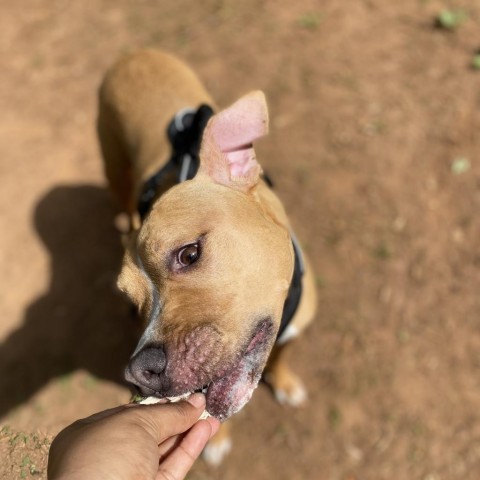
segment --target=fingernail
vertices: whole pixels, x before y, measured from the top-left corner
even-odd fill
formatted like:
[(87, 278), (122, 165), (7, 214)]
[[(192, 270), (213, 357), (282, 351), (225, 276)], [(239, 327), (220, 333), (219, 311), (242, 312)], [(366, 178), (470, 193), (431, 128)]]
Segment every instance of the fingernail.
[(205, 404), (205, 397), (203, 394), (199, 393), (193, 393), (187, 400), (190, 404), (197, 408), (203, 407)]

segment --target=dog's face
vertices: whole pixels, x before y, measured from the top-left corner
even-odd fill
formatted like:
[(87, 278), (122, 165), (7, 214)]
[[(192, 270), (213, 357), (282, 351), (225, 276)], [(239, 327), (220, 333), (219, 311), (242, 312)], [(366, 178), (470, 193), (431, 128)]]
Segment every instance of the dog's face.
[[(209, 413), (223, 420), (239, 410), (249, 399), (259, 380), (276, 337), (293, 269), (293, 252), (289, 232), (265, 199), (258, 184), (259, 167), (254, 158), (251, 134), (237, 150), (231, 149), (225, 154), (215, 135), (215, 127), (222, 124), (222, 116), (247, 98), (252, 103), (250, 95), (213, 118), (207, 127), (202, 144), (200, 171), (194, 179), (176, 186), (158, 200), (127, 251), (119, 284), (138, 307), (145, 324), (145, 330), (126, 370), (126, 378), (137, 386), (142, 394), (161, 397), (174, 396), (203, 389), (206, 393)], [(241, 177), (232, 174), (232, 163), (228, 163), (231, 151), (242, 163), (233, 166), (241, 171)], [(257, 104), (262, 98), (257, 95), (252, 98)]]

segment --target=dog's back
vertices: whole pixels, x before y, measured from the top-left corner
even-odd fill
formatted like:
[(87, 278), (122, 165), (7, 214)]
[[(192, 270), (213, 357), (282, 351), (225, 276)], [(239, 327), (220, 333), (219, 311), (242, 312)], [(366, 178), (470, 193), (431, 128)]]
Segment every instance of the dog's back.
[(98, 132), (105, 165), (105, 172), (111, 188), (118, 200), (121, 209), (130, 215), (134, 214), (139, 191), (143, 182), (169, 160), (170, 151), (166, 135), (167, 126), (177, 112), (186, 107), (197, 107), (203, 103), (213, 105), (213, 101), (198, 78), (190, 68), (173, 56), (163, 52), (154, 50), (143, 50), (128, 55), (121, 59), (109, 69), (100, 88), (99, 102)]

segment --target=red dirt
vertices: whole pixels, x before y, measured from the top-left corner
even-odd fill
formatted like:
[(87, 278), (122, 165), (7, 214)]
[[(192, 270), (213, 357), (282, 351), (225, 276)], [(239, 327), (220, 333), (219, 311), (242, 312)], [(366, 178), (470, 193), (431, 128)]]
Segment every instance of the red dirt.
[[(265, 387), (259, 388), (249, 406), (235, 419), (234, 451), (217, 471), (198, 461), (188, 479), (423, 479), (480, 479), (480, 298), (479, 211), (480, 203), (480, 73), (469, 66), (479, 45), (480, 3), (457, 0), (453, 4), (468, 11), (468, 20), (452, 33), (433, 28), (433, 18), (446, 4), (435, 0), (366, 0), (275, 2), (248, 1), (163, 2), (94, 0), (79, 2), (29, 0), (3, 3), (0, 34), (0, 142), (2, 146), (0, 206), (0, 303), (2, 311), (0, 358), (1, 424), (11, 426), (0, 433), (0, 479), (45, 478), (46, 445), (52, 434), (79, 417), (127, 401), (129, 397), (120, 375), (134, 344), (136, 335), (127, 304), (114, 287), (122, 249), (112, 223), (113, 210), (105, 189), (95, 134), (96, 90), (106, 67), (123, 51), (142, 46), (162, 47), (179, 55), (194, 67), (220, 104), (227, 105), (250, 89), (263, 88), (269, 100), (272, 132), (259, 146), (258, 157), (271, 175), (317, 272), (320, 302), (317, 319), (290, 359), (308, 387), (310, 402), (301, 410), (279, 407)], [(471, 167), (455, 175), (451, 165)]]

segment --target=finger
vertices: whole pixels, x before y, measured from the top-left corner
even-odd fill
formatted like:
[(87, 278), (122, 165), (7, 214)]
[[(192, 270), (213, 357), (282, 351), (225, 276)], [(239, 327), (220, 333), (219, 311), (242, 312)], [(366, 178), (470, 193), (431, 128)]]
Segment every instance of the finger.
[(194, 394), (186, 401), (182, 401), (174, 403), (149, 405), (140, 405), (136, 408), (129, 409), (128, 413), (133, 411), (137, 419), (157, 442), (159, 444), (169, 437), (183, 433), (189, 429), (197, 421), (204, 410), (205, 406), (205, 396), (202, 394)]
[(204, 420), (210, 424), (211, 430), (211, 436), (210, 438), (214, 436), (216, 434), (220, 427), (221, 423), (217, 418), (214, 417), (210, 417)]
[[(179, 445), (182, 440), (184, 435), (180, 434), (169, 438), (159, 445), (158, 449), (160, 462), (161, 462)], [(210, 423), (211, 430), (211, 434), (210, 439), (218, 430), (220, 425), (220, 421), (213, 417), (210, 417), (204, 421)]]
[(158, 472), (155, 480), (180, 480), (184, 478), (212, 435), (212, 427), (210, 421), (200, 420), (191, 428), (178, 445), (162, 463), (160, 463)]
[(122, 405), (120, 406), (115, 407), (99, 412), (98, 412), (88, 417), (79, 420), (79, 422), (84, 423), (91, 423), (102, 419), (108, 417), (128, 408), (128, 405)]
[(159, 444), (158, 449), (159, 457), (159, 461), (162, 462), (178, 445), (181, 441), (184, 435), (180, 434), (174, 436), (167, 439), (163, 442)]

